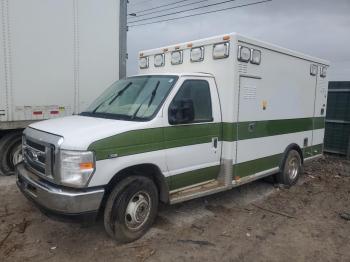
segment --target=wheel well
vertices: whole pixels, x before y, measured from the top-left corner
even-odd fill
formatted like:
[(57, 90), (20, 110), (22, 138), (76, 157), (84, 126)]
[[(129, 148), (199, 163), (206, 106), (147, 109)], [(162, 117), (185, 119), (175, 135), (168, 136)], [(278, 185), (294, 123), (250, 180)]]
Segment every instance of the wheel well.
[(301, 158), (302, 163), (304, 163), (304, 158), (303, 153), (301, 149), (297, 144), (293, 143), (294, 144), (290, 144), (285, 150), (283, 154), (283, 157), (280, 164), (280, 170), (282, 170), (283, 166), (284, 163), (286, 158), (287, 158), (288, 152), (291, 150), (296, 150), (299, 154)]
[(25, 129), (20, 128), (22, 129), (12, 129), (0, 130), (0, 139), (4, 136), (10, 133), (19, 132), (23, 131)]
[(104, 210), (104, 206), (109, 196), (115, 185), (127, 177), (134, 175), (145, 176), (153, 180), (158, 190), (160, 202), (167, 203), (169, 202), (169, 189), (164, 177), (161, 171), (156, 165), (152, 164), (140, 164), (133, 166), (129, 167), (122, 170), (117, 173), (106, 186), (104, 198), (101, 206)]

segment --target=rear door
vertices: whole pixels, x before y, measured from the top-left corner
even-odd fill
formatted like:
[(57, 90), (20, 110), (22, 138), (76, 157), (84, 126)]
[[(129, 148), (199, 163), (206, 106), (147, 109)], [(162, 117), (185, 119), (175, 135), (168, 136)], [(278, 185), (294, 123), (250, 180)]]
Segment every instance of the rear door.
[(318, 68), (318, 73), (316, 78), (315, 95), (314, 113), (313, 120), (313, 125), (312, 146), (310, 149), (309, 154), (310, 156), (315, 155), (322, 153), (323, 146), (325, 122), (326, 108), (328, 88), (328, 80), (325, 76), (321, 77), (321, 65)]
[[(164, 135), (164, 141), (166, 149), (166, 160), (168, 168), (168, 175), (170, 178), (170, 190), (176, 189), (211, 180), (217, 178), (220, 169), (221, 143), (220, 139), (222, 131), (220, 108), (218, 96), (214, 80), (211, 78), (205, 78), (198, 77), (194, 78), (184, 78), (176, 90), (173, 90), (172, 94), (165, 105), (163, 113), (165, 122)], [(184, 124), (169, 124), (168, 108), (181, 99), (192, 99), (194, 107), (194, 121)]]

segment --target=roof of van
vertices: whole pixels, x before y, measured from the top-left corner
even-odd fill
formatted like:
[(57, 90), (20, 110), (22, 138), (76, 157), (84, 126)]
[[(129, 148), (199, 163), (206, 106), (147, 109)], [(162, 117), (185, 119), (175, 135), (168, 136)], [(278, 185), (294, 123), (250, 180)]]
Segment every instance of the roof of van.
[(199, 72), (186, 72), (176, 73), (172, 72), (166, 73), (168, 72), (162, 73), (158, 73), (154, 72), (156, 73), (148, 73), (142, 74), (132, 75), (129, 77), (140, 76), (147, 76), (158, 75), (162, 75), (167, 76), (165, 75), (172, 76), (180, 76), (178, 77), (185, 76), (189, 76), (206, 77), (214, 77), (211, 73)]
[(139, 53), (140, 56), (144, 56), (153, 55), (161, 52), (172, 51), (178, 49), (185, 49), (193, 47), (191, 46), (196, 46), (216, 43), (221, 42), (226, 39), (236, 39), (240, 42), (275, 51), (280, 53), (285, 54), (306, 60), (313, 62), (319, 63), (324, 65), (328, 65), (331, 63), (326, 60), (311, 56), (276, 45), (239, 34), (235, 32), (216, 36), (200, 39), (185, 42), (152, 49), (141, 51)]

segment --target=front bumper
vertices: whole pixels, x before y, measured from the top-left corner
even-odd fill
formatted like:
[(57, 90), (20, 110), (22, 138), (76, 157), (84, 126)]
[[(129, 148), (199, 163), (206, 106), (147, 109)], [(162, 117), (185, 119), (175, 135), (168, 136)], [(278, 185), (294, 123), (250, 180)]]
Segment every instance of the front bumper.
[(62, 218), (84, 217), (84, 213), (90, 218), (95, 216), (98, 212), (104, 195), (105, 190), (103, 188), (85, 189), (74, 189), (55, 185), (39, 177), (25, 168), (24, 163), (22, 163), (16, 166), (17, 185), (24, 195), (38, 206), (45, 214)]

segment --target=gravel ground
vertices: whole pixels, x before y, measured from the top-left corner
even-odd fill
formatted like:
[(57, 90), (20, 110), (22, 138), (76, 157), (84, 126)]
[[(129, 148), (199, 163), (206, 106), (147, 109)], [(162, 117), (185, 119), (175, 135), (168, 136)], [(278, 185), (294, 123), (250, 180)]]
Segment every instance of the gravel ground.
[(125, 245), (118, 245), (105, 234), (102, 221), (88, 227), (77, 224), (70, 224), (53, 221), (44, 216), (23, 197), (16, 187), (14, 177), (0, 177), (0, 261), (156, 261), (334, 261), (350, 261), (350, 223), (346, 214), (350, 212), (350, 161), (327, 157), (307, 164), (305, 168), (305, 174), (295, 186), (289, 189), (278, 188), (266, 182), (259, 181), (222, 193), (172, 206), (163, 206), (153, 228), (141, 240)]

